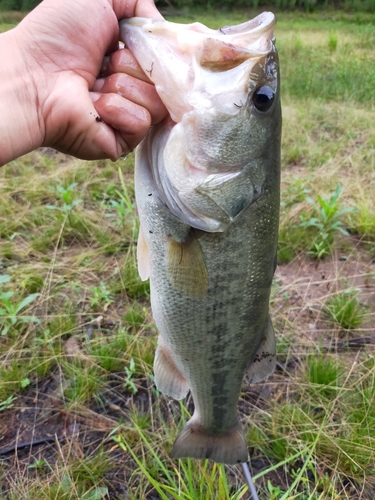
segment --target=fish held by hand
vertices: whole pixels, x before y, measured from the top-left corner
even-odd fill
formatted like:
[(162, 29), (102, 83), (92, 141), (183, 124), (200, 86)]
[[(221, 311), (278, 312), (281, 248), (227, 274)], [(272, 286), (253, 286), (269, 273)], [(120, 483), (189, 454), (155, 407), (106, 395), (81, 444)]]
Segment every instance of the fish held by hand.
[(217, 462), (231, 464), (248, 461), (248, 451), (243, 431), (238, 419), (237, 406), (244, 374), (252, 382), (263, 380), (273, 372), (276, 361), (275, 337), (269, 313), (269, 295), (276, 262), (280, 185), (280, 151), (281, 119), (278, 58), (273, 33), (276, 19), (272, 13), (266, 12), (248, 22), (214, 31), (198, 23), (183, 25), (155, 19), (134, 18), (120, 22), (121, 37), (151, 80), (169, 112), (169, 117), (151, 129), (136, 153), (135, 182), (136, 197), (141, 226), (138, 247), (138, 262), (141, 279), (150, 277), (151, 303), (154, 318), (160, 334), (154, 363), (155, 383), (160, 391), (176, 399), (182, 399), (191, 390), (195, 407), (193, 416), (177, 438), (172, 451), (174, 457), (209, 458)]

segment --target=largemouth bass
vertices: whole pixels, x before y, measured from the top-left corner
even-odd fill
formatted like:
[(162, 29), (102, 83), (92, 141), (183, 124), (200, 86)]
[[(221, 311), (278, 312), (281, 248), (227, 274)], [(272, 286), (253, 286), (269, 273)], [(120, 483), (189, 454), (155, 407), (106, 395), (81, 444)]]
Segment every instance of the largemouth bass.
[(155, 383), (160, 391), (176, 399), (183, 399), (190, 389), (194, 400), (195, 413), (175, 440), (172, 457), (208, 458), (220, 463), (233, 464), (248, 461), (248, 450), (237, 412), (237, 406), (245, 371), (250, 382), (260, 381), (272, 373), (275, 365), (275, 337), (269, 313), (270, 288), (275, 269), (279, 212), (281, 119), (278, 62), (273, 35), (275, 16), (267, 12), (248, 22), (214, 31), (198, 23), (183, 25), (160, 20), (136, 18), (120, 22), (121, 36), (155, 86), (170, 115), (163, 123), (152, 128), (136, 152), (135, 181), (136, 199), (141, 225), (138, 247), (138, 263), (141, 279), (150, 279), (152, 312), (160, 334), (154, 363)]

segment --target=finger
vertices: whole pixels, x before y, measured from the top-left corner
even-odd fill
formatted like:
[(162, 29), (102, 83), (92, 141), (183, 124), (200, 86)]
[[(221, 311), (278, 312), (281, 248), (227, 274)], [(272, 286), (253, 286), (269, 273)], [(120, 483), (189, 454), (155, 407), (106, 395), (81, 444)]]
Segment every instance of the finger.
[(108, 124), (103, 121), (95, 107), (94, 99), (101, 94), (90, 95), (87, 91), (87, 85), (76, 86), (76, 93), (65, 97), (68, 99), (67, 106), (56, 106), (47, 118), (46, 125), (46, 135), (42, 146), (52, 147), (64, 153), (69, 154), (82, 159), (88, 160), (103, 159), (107, 158), (115, 160), (125, 151), (128, 152), (133, 148), (126, 144), (126, 140)]
[(111, 75), (115, 73), (125, 73), (145, 82), (150, 82), (149, 77), (145, 74), (137, 61), (128, 49), (121, 49), (114, 52), (109, 56), (105, 57), (102, 66), (100, 76), (107, 76)]
[(116, 131), (117, 142), (116, 147), (116, 153), (118, 157), (133, 150), (141, 141), (147, 133), (151, 125), (151, 115), (146, 109), (139, 105), (116, 94), (106, 94), (90, 93), (92, 99), (96, 110), (104, 123)]
[(162, 16), (155, 6), (154, 1), (152, 0), (130, 0), (124, 2), (123, 0), (109, 0), (112, 5), (118, 19), (129, 18), (137, 16), (138, 17), (158, 18), (162, 18)]
[(167, 114), (167, 110), (159, 97), (154, 86), (138, 79), (123, 73), (116, 73), (104, 79), (99, 79), (94, 83), (93, 91), (100, 92), (106, 94), (116, 94), (146, 109), (149, 113), (151, 117), (151, 124), (153, 125), (159, 123)]
[(163, 18), (161, 14), (157, 9), (155, 5), (154, 0), (136, 0), (136, 3), (134, 11), (134, 16), (140, 17), (144, 17)]

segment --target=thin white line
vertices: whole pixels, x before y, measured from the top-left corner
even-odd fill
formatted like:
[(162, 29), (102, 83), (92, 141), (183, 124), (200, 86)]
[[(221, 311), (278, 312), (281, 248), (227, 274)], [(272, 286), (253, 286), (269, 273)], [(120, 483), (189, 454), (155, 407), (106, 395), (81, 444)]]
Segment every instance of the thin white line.
[(241, 464), (247, 482), (250, 490), (251, 494), (253, 500), (259, 500), (259, 498), (253, 482), (252, 479), (249, 468), (247, 463), (246, 462)]

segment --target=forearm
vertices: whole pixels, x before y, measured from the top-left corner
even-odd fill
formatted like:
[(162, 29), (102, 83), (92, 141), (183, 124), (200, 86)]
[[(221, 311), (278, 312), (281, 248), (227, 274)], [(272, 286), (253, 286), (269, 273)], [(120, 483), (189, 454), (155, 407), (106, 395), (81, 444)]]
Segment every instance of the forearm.
[(0, 166), (42, 145), (44, 133), (38, 115), (37, 96), (33, 74), (22, 54), (23, 48), (17, 38), (16, 29), (0, 35), (0, 162)]

